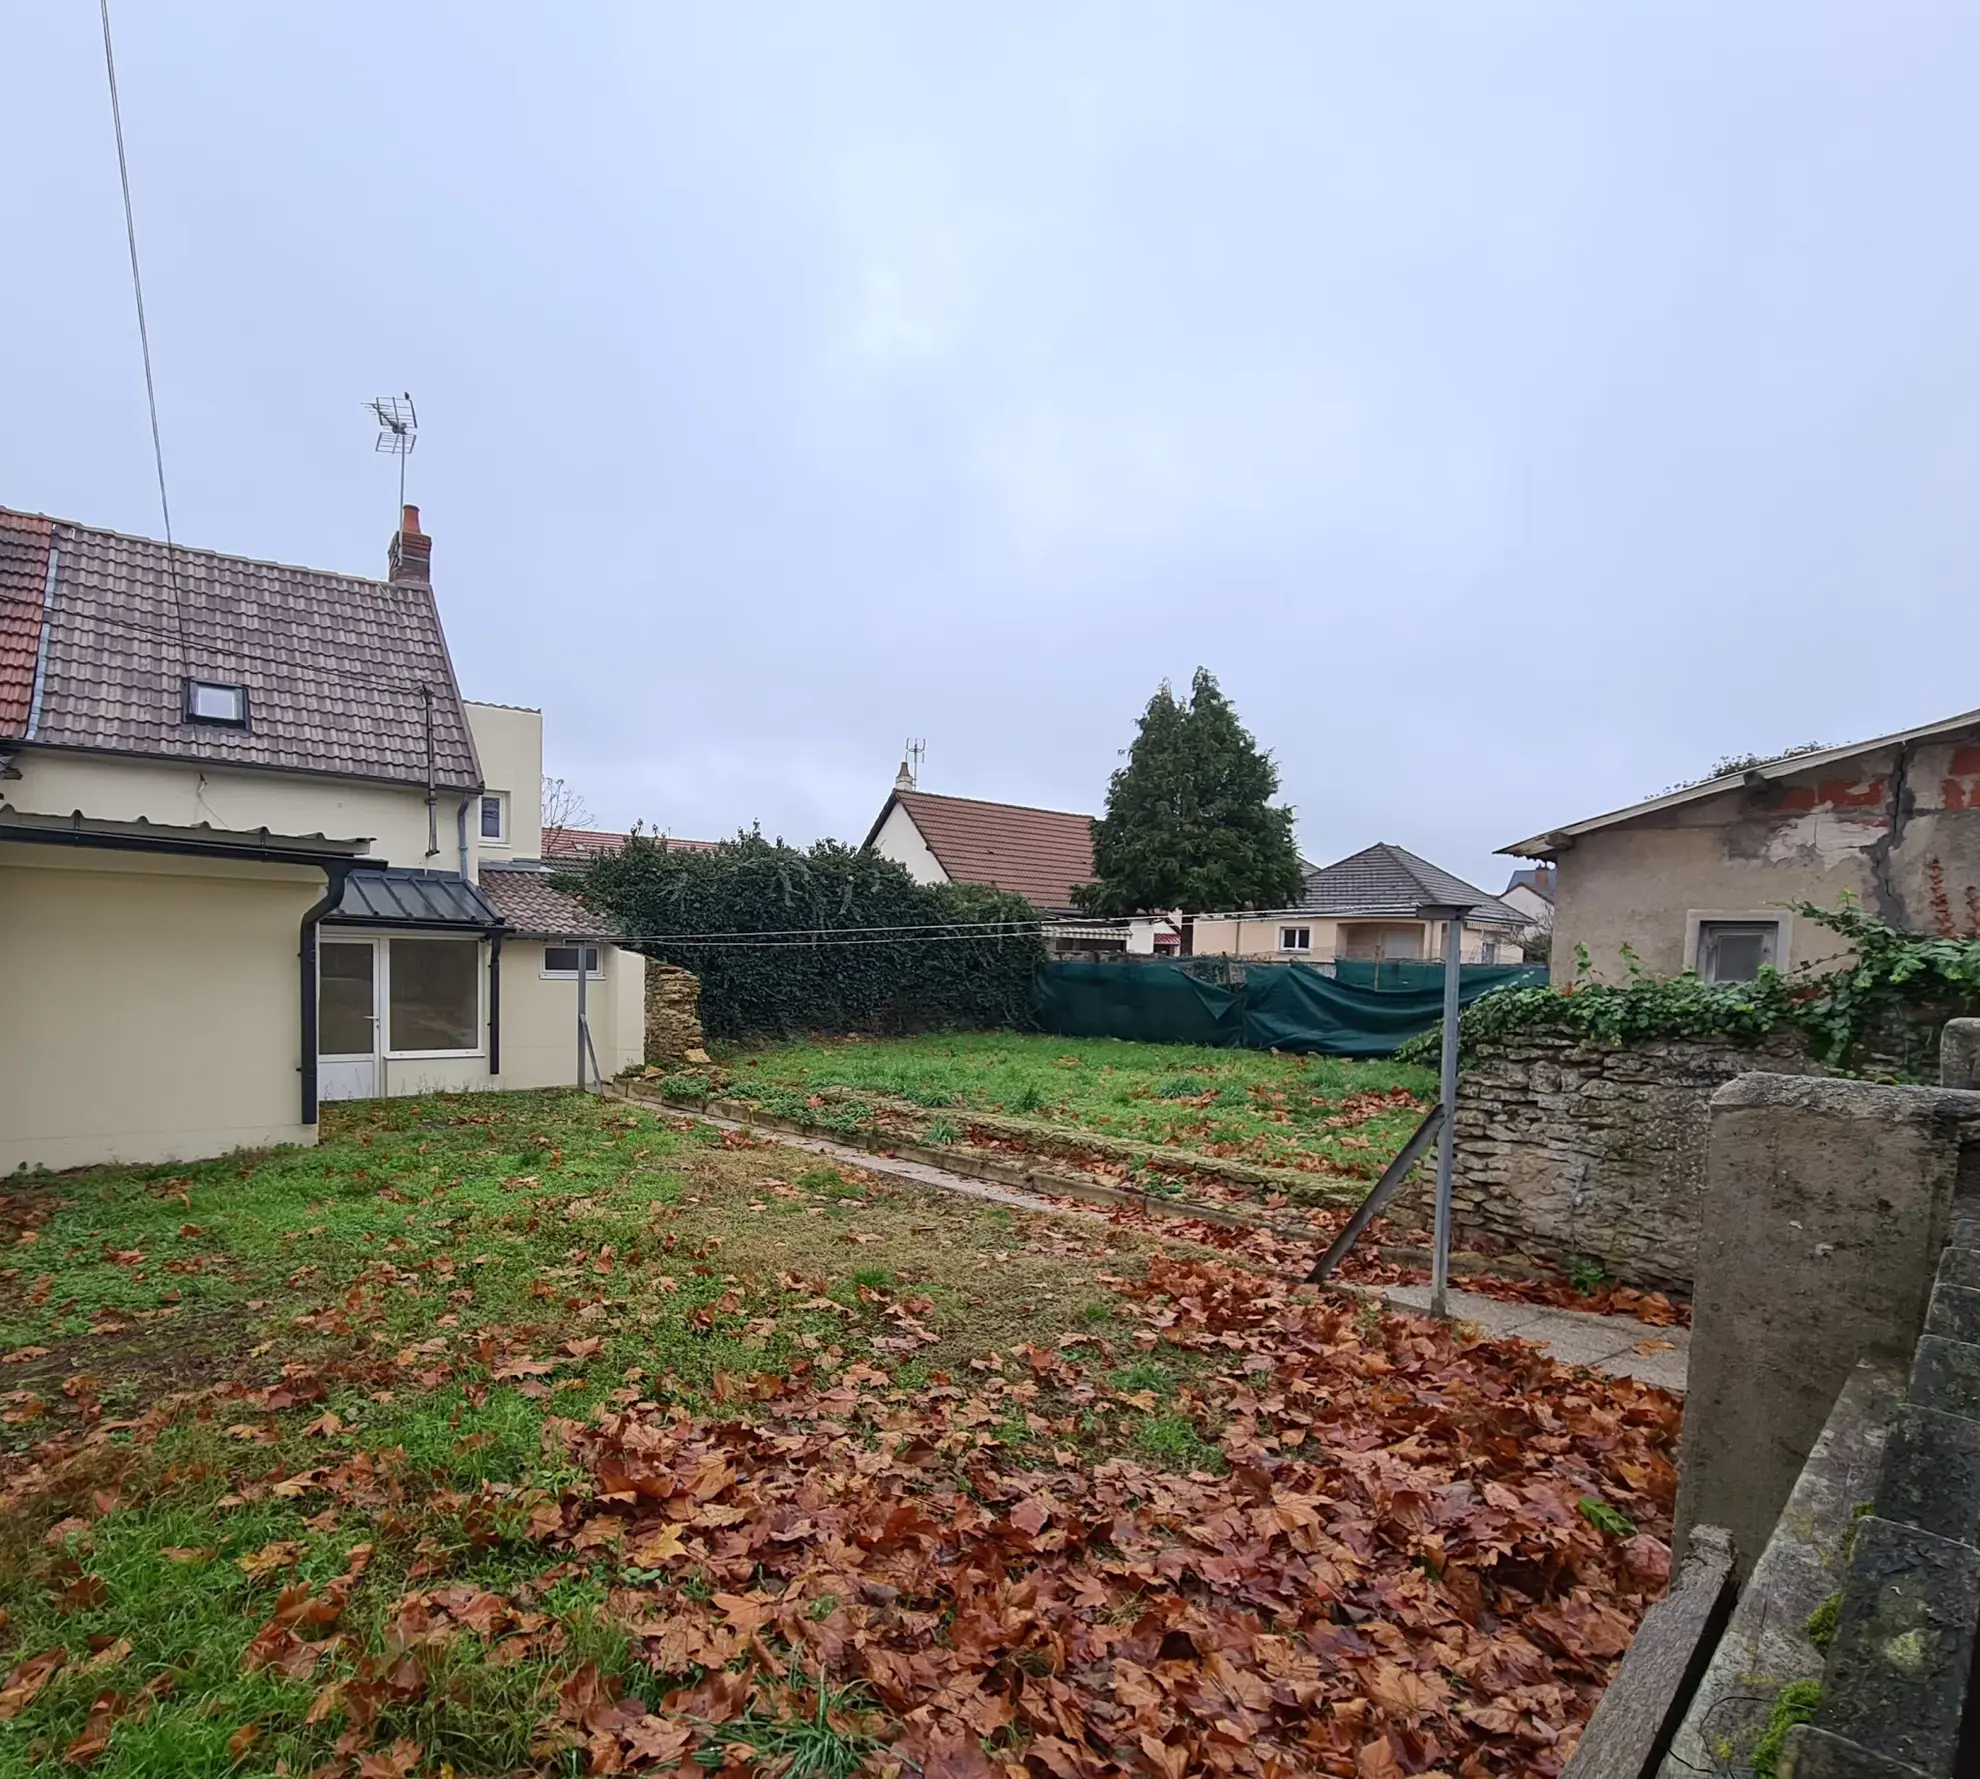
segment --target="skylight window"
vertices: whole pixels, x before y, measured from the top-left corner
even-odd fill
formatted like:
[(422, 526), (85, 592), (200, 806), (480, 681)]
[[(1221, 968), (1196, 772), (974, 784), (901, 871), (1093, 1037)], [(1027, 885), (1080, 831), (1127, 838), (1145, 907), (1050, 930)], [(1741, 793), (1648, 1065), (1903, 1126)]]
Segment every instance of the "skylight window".
[(247, 687), (239, 684), (188, 678), (185, 689), (185, 716), (188, 721), (241, 728), (248, 727), (249, 707)]

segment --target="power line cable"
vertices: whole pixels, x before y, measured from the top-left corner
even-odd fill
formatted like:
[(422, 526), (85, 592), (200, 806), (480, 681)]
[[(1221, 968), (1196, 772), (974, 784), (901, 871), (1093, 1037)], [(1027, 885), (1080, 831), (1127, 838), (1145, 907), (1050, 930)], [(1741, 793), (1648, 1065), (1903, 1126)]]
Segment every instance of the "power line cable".
[(109, 0), (99, 0), (106, 68), (149, 415), (166, 548), (167, 574), (177, 626), (182, 673), (190, 674), (190, 659), (185, 637), (185, 614), (176, 571), (176, 562), (157, 401), (143, 294), (133, 205), (114, 56)]

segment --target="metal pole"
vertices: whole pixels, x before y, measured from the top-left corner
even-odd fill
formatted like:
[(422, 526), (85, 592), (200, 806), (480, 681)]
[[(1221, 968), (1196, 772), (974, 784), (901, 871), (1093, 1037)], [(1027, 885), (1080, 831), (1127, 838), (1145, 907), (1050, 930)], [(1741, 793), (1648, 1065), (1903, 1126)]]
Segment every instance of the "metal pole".
[(1431, 1314), (1440, 1318), (1448, 1317), (1448, 1280), (1452, 1217), (1452, 1193), (1458, 1077), (1461, 963), (1463, 917), (1461, 913), (1450, 918), (1445, 929), (1444, 1005), (1441, 1054), (1440, 1103), (1444, 1113), (1439, 1132), (1432, 1274)]
[(577, 1085), (581, 1092), (587, 1089), (587, 995), (586, 948), (581, 939), (577, 946)]

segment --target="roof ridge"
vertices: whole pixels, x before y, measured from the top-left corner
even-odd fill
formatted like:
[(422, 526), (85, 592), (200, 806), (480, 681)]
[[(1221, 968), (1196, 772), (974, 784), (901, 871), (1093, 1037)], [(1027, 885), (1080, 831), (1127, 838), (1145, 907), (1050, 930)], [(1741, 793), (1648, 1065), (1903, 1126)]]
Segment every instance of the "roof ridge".
[(253, 567), (279, 569), (299, 574), (328, 576), (364, 585), (387, 587), (398, 585), (385, 576), (365, 576), (303, 563), (256, 557), (185, 543), (175, 538), (169, 545), (163, 539), (70, 520), (59, 516), (0, 506), (0, 516), (39, 519), (78, 533), (130, 543), (143, 543), (162, 552), (168, 549), (175, 555), (207, 557), (219, 561), (242, 563)]
[(989, 799), (965, 797), (944, 793), (925, 791), (917, 788), (904, 791), (897, 790), (891, 794), (900, 797), (919, 797), (953, 803), (968, 803), (979, 807), (1018, 810), (1030, 813), (1059, 815), (1091, 822), (1101, 819), (1083, 811), (1062, 810), (1040, 805), (1021, 804)]

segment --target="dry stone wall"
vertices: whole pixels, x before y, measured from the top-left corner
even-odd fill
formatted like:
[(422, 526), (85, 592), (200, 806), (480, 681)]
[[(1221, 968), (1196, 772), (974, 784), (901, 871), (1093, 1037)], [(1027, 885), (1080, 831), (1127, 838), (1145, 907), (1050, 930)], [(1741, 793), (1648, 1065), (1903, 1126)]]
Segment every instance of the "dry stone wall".
[(698, 1011), (700, 979), (685, 969), (648, 958), (646, 964), (645, 1059), (648, 1064), (666, 1066), (709, 1061)]
[[(1824, 1074), (1792, 1034), (1756, 1046), (1670, 1041), (1608, 1047), (1568, 1036), (1525, 1034), (1480, 1048), (1466, 1063), (1460, 1083), (1453, 1196), (1455, 1246), (1490, 1253), (1509, 1251), (1564, 1267), (1578, 1260), (1599, 1261), (1609, 1277), (1633, 1285), (1690, 1292), (1704, 1194), (1709, 1098), (1724, 1082), (1754, 1070), (1798, 1074)], [(1428, 1226), (1435, 1170), (1426, 1164), (1394, 1213), (1399, 1221)]]

